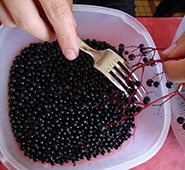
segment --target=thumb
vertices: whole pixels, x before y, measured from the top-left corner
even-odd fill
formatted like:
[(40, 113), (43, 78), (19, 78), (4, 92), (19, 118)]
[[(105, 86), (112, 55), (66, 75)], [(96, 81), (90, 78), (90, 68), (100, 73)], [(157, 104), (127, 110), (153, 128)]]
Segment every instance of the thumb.
[(163, 64), (164, 66), (165, 71), (168, 77), (172, 80), (178, 83), (185, 83), (185, 34), (184, 32), (174, 45), (171, 46), (162, 52), (162, 58), (169, 59), (167, 58), (171, 59), (174, 58), (174, 60), (165, 61)]

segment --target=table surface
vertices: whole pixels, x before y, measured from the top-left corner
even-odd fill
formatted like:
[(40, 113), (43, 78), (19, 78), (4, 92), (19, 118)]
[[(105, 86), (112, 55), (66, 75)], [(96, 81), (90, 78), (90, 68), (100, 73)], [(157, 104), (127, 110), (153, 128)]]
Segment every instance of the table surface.
[[(177, 142), (171, 129), (170, 130), (168, 136), (164, 144), (160, 150), (155, 156), (145, 163), (134, 168), (131, 170), (180, 170), (184, 169), (185, 163), (185, 155)], [(147, 28), (151, 35), (156, 45), (156, 47), (161, 48), (167, 48), (170, 44), (178, 26), (182, 18), (138, 18), (139, 21)], [(0, 161), (0, 170), (6, 170), (6, 169), (2, 164)]]

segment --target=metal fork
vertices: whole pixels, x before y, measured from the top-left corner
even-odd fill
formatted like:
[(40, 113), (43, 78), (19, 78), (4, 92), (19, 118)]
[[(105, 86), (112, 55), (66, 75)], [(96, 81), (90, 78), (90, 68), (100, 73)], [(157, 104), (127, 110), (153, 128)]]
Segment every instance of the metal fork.
[[(87, 45), (87, 44), (78, 37), (78, 44), (80, 49), (85, 52), (89, 54), (94, 60), (94, 67), (104, 74), (112, 83), (120, 89), (120, 90), (125, 92), (125, 94), (129, 95), (128, 93), (129, 85), (127, 79), (126, 81), (126, 77), (128, 80), (128, 75), (130, 74), (132, 70), (127, 61), (125, 60), (111, 49), (101, 50), (96, 50)], [(137, 93), (135, 96), (137, 100), (141, 100), (139, 99), (143, 98), (143, 93), (145, 93), (144, 89), (142, 87), (142, 93), (141, 90), (137, 89)], [(129, 78), (130, 80), (135, 81), (139, 81), (138, 77), (134, 74), (136, 73), (132, 73), (132, 74)]]

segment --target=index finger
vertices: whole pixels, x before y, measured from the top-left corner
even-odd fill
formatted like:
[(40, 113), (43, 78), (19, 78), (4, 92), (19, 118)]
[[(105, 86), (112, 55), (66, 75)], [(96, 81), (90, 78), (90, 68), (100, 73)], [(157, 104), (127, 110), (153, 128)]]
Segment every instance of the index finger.
[(77, 56), (79, 51), (77, 43), (76, 31), (75, 27), (74, 20), (70, 6), (70, 2), (72, 1), (64, 0), (40, 0), (40, 2), (47, 16), (55, 31), (58, 41), (63, 52), (66, 57), (70, 60), (72, 60), (76, 58)]

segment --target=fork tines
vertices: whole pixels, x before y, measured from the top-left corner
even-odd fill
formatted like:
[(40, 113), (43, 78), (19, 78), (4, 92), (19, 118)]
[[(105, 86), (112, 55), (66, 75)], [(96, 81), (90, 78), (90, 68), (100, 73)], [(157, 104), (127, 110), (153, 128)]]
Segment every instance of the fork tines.
[(135, 90), (136, 89), (136, 94), (134, 95), (138, 101), (139, 101), (140, 96), (142, 98), (143, 96), (142, 91), (144, 94), (146, 93), (143, 87), (141, 85), (140, 89), (137, 89), (138, 88), (137, 84), (139, 83), (139, 80), (135, 74), (136, 73), (132, 73), (133, 74), (129, 77), (127, 76), (131, 73), (131, 69), (128, 64), (128, 63), (121, 58), (122, 62), (120, 60), (116, 59), (111, 64), (111, 68), (112, 68), (109, 72), (114, 79), (115, 79), (116, 83), (119, 83), (119, 86), (122, 86), (122, 88), (126, 94), (127, 95), (129, 95), (131, 91)]

